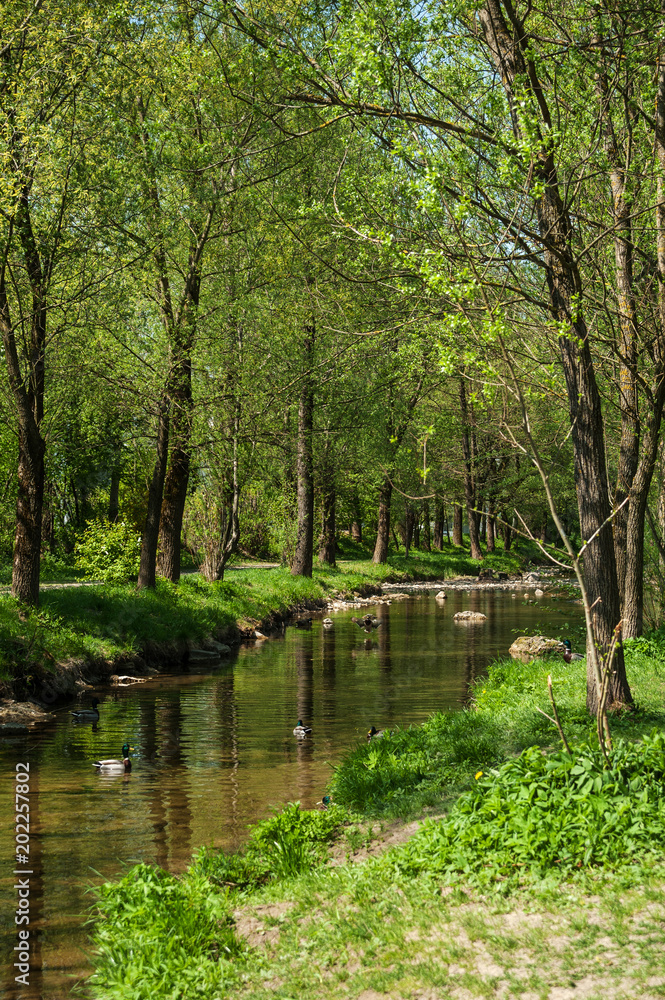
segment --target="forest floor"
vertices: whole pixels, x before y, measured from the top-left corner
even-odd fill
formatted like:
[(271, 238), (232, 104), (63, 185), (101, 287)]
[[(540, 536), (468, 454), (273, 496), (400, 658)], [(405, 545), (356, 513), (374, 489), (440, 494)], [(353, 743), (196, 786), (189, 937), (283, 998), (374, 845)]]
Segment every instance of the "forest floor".
[(383, 583), (419, 580), (442, 580), (465, 574), (477, 577), (480, 568), (518, 574), (525, 563), (525, 554), (498, 551), (481, 562), (471, 559), (465, 549), (451, 546), (440, 552), (393, 553), (384, 565), (374, 566), (365, 551), (349, 552), (334, 568), (317, 564), (311, 578), (292, 576), (287, 567), (262, 562), (252, 565), (244, 561), (226, 573), (225, 580), (208, 584), (197, 572), (184, 573), (177, 585), (159, 579), (155, 589), (137, 591), (135, 584), (98, 583), (73, 579), (64, 571), (50, 574), (40, 591), (40, 606), (29, 611), (7, 593), (0, 595), (0, 693), (6, 697), (24, 699), (30, 696), (48, 704), (74, 696), (84, 683), (100, 683), (116, 674), (134, 674), (184, 663), (191, 648), (214, 648), (214, 643), (235, 644), (254, 637), (256, 629), (268, 635), (306, 609), (323, 608), (332, 600), (380, 593)]
[[(439, 715), (381, 741), (352, 748), (331, 779), (329, 810), (306, 813), (293, 806), (255, 828), (243, 857), (203, 850), (182, 879), (140, 866), (103, 890), (95, 933), (96, 971), (86, 988), (96, 1000), (180, 995), (251, 1000), (490, 1000), (657, 1000), (665, 995), (665, 829), (662, 787), (665, 756), (665, 635), (660, 633), (627, 643), (627, 669), (638, 708), (612, 717), (615, 776), (599, 795), (584, 784), (563, 810), (550, 804), (546, 775), (565, 766), (570, 787), (585, 781), (584, 768), (599, 759), (594, 722), (586, 715), (584, 669), (558, 659), (531, 663), (497, 662), (477, 685), (471, 705), (463, 711)], [(548, 709), (546, 674), (553, 674), (558, 707), (574, 756), (561, 752), (556, 730), (536, 709)], [(637, 791), (641, 765), (624, 781), (642, 751), (654, 753), (657, 794)], [(518, 770), (512, 800), (529, 820), (528, 830), (510, 822), (510, 772)], [(558, 838), (557, 848), (547, 861), (548, 845)], [(160, 927), (168, 921), (168, 949)], [(622, 809), (628, 825), (615, 821)], [(529, 785), (530, 769), (541, 776)]]

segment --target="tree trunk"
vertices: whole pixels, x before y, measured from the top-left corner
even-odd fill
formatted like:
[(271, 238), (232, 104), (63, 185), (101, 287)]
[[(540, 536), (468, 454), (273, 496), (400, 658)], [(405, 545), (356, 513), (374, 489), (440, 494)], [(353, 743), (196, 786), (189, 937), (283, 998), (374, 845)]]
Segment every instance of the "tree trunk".
[(661, 441), (660, 448), (660, 472), (658, 490), (657, 513), (657, 523), (658, 533), (657, 537), (661, 541), (658, 545), (659, 557), (660, 588), (662, 593), (661, 602), (661, 607), (665, 598), (665, 445)]
[(363, 543), (362, 542), (362, 531), (361, 522), (354, 520), (351, 524), (350, 530), (350, 534), (353, 541), (359, 544)]
[(156, 573), (175, 583), (180, 579), (182, 525), (190, 472), (190, 447), (192, 418), (191, 359), (188, 353), (177, 357), (170, 387), (170, 402), (169, 464), (164, 483), (161, 510)]
[(495, 550), (495, 520), (490, 508), (489, 507), (486, 515), (487, 527), (487, 552), (492, 554)]
[(653, 407), (647, 418), (639, 463), (631, 485), (626, 536), (627, 546), (626, 570), (623, 609), (623, 634), (625, 638), (633, 638), (643, 634), (644, 539), (646, 510), (650, 488), (657, 460), (663, 407), (665, 400), (665, 379), (661, 379), (653, 400)]
[(479, 516), (475, 510), (467, 503), (467, 512), (470, 547), (470, 556), (475, 559), (482, 560), (483, 555), (480, 543), (479, 520)]
[(335, 566), (336, 562), (336, 494), (334, 470), (330, 453), (327, 446), (325, 455), (322, 476), (322, 532), (319, 553), (320, 562), (330, 566)]
[(139, 589), (156, 587), (156, 560), (162, 499), (168, 456), (169, 422), (169, 403), (167, 398), (163, 398), (160, 404), (158, 415), (156, 458), (148, 494), (147, 515), (142, 540), (138, 581), (137, 585)]
[(465, 380), (462, 374), (459, 385), (460, 408), (463, 428), (462, 435), (462, 443), (464, 459), (464, 487), (468, 521), (471, 558), (479, 560), (483, 559), (479, 536), (479, 520), (476, 510), (476, 493), (475, 470), (476, 459), (475, 436), (472, 424), (472, 409), (467, 402)]
[(430, 514), (429, 503), (426, 499), (423, 503), (423, 527), (422, 548), (424, 552), (431, 552), (431, 535)]
[(413, 538), (414, 526), (414, 515), (412, 507), (410, 503), (406, 500), (405, 507), (404, 535), (405, 557), (408, 559)]
[[(637, 312), (633, 284), (632, 199), (627, 189), (627, 173), (630, 169), (631, 144), (619, 143), (609, 111), (609, 93), (607, 76), (603, 67), (595, 78), (601, 106), (601, 125), (604, 147), (610, 166), (610, 181), (614, 222), (615, 269), (618, 295), (618, 315), (620, 335), (619, 352), (619, 402), (621, 425), (617, 478), (614, 499), (615, 515), (612, 524), (620, 599), (623, 605), (624, 592), (626, 583), (629, 509), (623, 502), (630, 494), (632, 482), (638, 467), (640, 447), (640, 424), (638, 406), (637, 365)], [(602, 52), (602, 37), (595, 39)], [(634, 540), (630, 547), (635, 552)]]
[(502, 534), (504, 551), (510, 551), (512, 542), (512, 533), (510, 524), (508, 522), (508, 513), (505, 509), (501, 515), (501, 532)]
[(452, 543), (456, 546), (463, 546), (463, 525), (462, 506), (458, 503), (453, 503), (453, 528)]
[(392, 463), (395, 459), (413, 412), (420, 398), (424, 376), (421, 375), (406, 406), (406, 410), (400, 421), (395, 421), (391, 397), (389, 395), (389, 417), (386, 428), (388, 439), (390, 443), (390, 467), (384, 478), (380, 489), (378, 526), (377, 537), (372, 560), (376, 565), (387, 561), (390, 532), (390, 505), (392, 493), (392, 478), (394, 474)]
[(204, 211), (196, 232), (191, 228), (191, 239), (182, 295), (179, 302), (174, 301), (169, 274), (169, 256), (163, 240), (163, 212), (153, 153), (154, 143), (149, 131), (147, 107), (139, 95), (136, 105), (140, 127), (140, 139), (145, 159), (144, 165), (147, 199), (151, 210), (145, 216), (155, 221), (152, 255), (157, 281), (159, 305), (170, 351), (170, 368), (160, 409), (157, 443), (157, 456), (148, 498), (148, 512), (142, 547), (138, 587), (154, 587), (157, 568), (157, 552), (159, 543), (159, 573), (175, 583), (180, 578), (180, 568), (182, 521), (189, 477), (192, 398), (191, 393), (191, 354), (196, 334), (197, 313), (201, 286), (201, 265), (217, 206), (216, 181), (211, 181), (212, 199)]
[[(665, 396), (665, 196), (663, 177), (665, 166), (665, 57), (661, 54), (659, 58), (655, 134), (658, 165), (656, 219), (657, 241), (659, 326), (655, 354), (655, 386), (645, 423), (641, 455), (631, 483), (626, 532), (626, 571), (623, 595), (623, 633), (625, 637), (641, 636), (643, 629), (644, 539), (645, 517), (649, 491), (658, 456), (659, 437)], [(629, 275), (632, 283), (632, 270)], [(665, 15), (665, 3), (662, 8)]]
[(231, 555), (237, 550), (240, 534), (239, 511), (240, 490), (239, 479), (239, 460), (238, 451), (241, 414), (241, 402), (236, 398), (234, 402), (232, 482), (226, 492), (226, 520), (223, 536), (216, 557), (214, 572), (205, 577), (211, 581), (223, 581), (225, 568)]
[(435, 509), (435, 515), (433, 539), (434, 548), (441, 550), (443, 549), (443, 540), (444, 524), (445, 508), (443, 502), (436, 502)]
[(377, 537), (372, 559), (373, 564), (382, 564), (387, 561), (390, 533), (390, 513), (392, 493), (392, 481), (389, 475), (385, 476), (380, 489), (379, 500)]
[[(581, 534), (584, 539), (595, 537), (584, 553), (584, 578), (591, 604), (596, 603), (596, 639), (602, 656), (607, 655), (621, 613), (614, 547), (609, 519), (610, 509), (602, 411), (589, 344), (588, 331), (581, 307), (582, 285), (572, 245), (573, 236), (571, 223), (560, 193), (553, 148), (549, 138), (543, 139), (536, 125), (531, 140), (533, 151), (533, 176), (540, 186), (535, 205), (544, 253), (544, 262), (552, 313), (560, 327), (559, 343), (568, 397)], [(478, 15), (488, 47), (498, 69), (511, 106), (516, 107), (515, 86), (529, 80), (533, 107), (538, 108), (547, 129), (552, 125), (543, 92), (537, 84), (536, 67), (530, 62), (527, 67), (528, 39), (511, 6), (511, 18), (516, 37), (512, 37), (507, 28), (500, 0), (487, 0)], [(626, 677), (623, 649), (619, 642), (609, 692), (609, 703), (629, 703), (633, 700)], [(598, 695), (592, 666), (589, 661), (587, 679), (587, 708), (595, 715)], [(521, 138), (519, 119), (515, 116), (515, 132)]]
[[(40, 561), (45, 474), (45, 444), (41, 431), (44, 409), (46, 329), (46, 292), (40, 257), (31, 224), (28, 185), (21, 192), (15, 220), (9, 220), (4, 252), (5, 258), (0, 269), (0, 329), (11, 391), (18, 418), (18, 481), (17, 514), (12, 573), (12, 595), (24, 603), (36, 606), (39, 602)], [(5, 264), (14, 234), (14, 222), (21, 245), (23, 261), (31, 295), (31, 311), (26, 306), (24, 320), (29, 320), (29, 335), (26, 339), (27, 373), (22, 372), (16, 341), (16, 333), (10, 313), (6, 287)]]
[[(296, 548), (291, 569), (291, 575), (312, 576), (313, 560), (314, 508), (313, 465), (313, 428), (314, 394), (309, 373), (300, 394), (298, 417), (297, 474), (297, 498), (298, 520)], [(313, 347), (314, 330), (310, 326), (305, 344), (305, 352), (308, 363)]]
[(40, 561), (44, 480), (44, 443), (40, 436), (29, 445), (24, 428), (19, 427), (19, 449), (17, 515), (12, 576), (12, 595), (24, 603), (36, 606), (39, 602)]

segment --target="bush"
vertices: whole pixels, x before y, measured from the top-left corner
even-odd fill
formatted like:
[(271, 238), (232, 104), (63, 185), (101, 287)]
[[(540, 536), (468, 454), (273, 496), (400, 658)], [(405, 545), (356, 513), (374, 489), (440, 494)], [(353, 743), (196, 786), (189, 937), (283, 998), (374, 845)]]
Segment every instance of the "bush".
[(138, 574), (140, 558), (141, 536), (125, 522), (111, 523), (105, 520), (96, 520), (89, 523), (75, 548), (76, 568), (82, 570), (87, 578), (100, 580), (111, 583), (123, 583)]
[(519, 757), (490, 772), (479, 772), (474, 787), (459, 798), (451, 815), (442, 822), (426, 824), (400, 854), (399, 867), (414, 874), (447, 874), (462, 873), (484, 884), (498, 879), (520, 878), (529, 871), (540, 878), (552, 870), (562, 875), (587, 866), (614, 866), (665, 848), (665, 736), (655, 733), (638, 744), (617, 741), (608, 769), (599, 750), (578, 749), (572, 756), (563, 751), (548, 755), (536, 746), (525, 750)]

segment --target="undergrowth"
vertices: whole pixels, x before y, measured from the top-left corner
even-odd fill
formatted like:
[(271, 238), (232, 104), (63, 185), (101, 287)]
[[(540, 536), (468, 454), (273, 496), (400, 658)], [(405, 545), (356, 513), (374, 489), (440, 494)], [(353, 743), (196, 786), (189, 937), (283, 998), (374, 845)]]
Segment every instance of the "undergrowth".
[(209, 997), (234, 978), (228, 961), (241, 953), (241, 945), (234, 933), (225, 895), (218, 892), (205, 877), (192, 871), (183, 880), (147, 864), (139, 864), (131, 869), (118, 883), (103, 885), (99, 891), (95, 939), (100, 971), (90, 979), (93, 988), (103, 979), (104, 995), (134, 1000), (150, 997)]
[(485, 887), (509, 880), (520, 883), (527, 874), (532, 879), (546, 876), (554, 869), (563, 879), (582, 868), (597, 867), (613, 868), (649, 854), (665, 854), (665, 739), (662, 733), (655, 733), (636, 744), (618, 740), (611, 755), (611, 767), (606, 767), (600, 751), (578, 746), (571, 755), (561, 750), (549, 755), (535, 746), (498, 768), (478, 773), (473, 788), (459, 798), (449, 817), (439, 822), (428, 822), (389, 862), (402, 872), (414, 877), (425, 874), (431, 878), (459, 874), (468, 882)]

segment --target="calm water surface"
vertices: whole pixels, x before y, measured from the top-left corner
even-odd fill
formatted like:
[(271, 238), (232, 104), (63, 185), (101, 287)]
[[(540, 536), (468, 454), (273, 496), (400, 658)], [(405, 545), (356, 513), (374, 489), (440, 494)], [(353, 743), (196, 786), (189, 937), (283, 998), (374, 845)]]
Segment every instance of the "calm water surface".
[[(211, 673), (160, 677), (132, 688), (100, 690), (100, 722), (76, 725), (64, 708), (54, 723), (26, 736), (0, 741), (0, 905), (3, 960), (0, 998), (65, 998), (76, 979), (89, 973), (82, 915), (91, 902), (85, 888), (117, 873), (130, 861), (150, 861), (175, 872), (183, 870), (201, 844), (236, 849), (247, 837), (247, 827), (287, 801), (298, 799), (307, 808), (321, 799), (334, 764), (374, 726), (380, 728), (422, 723), (433, 711), (461, 706), (470, 683), (497, 655), (505, 655), (517, 629), (541, 628), (550, 635), (563, 628), (575, 635), (581, 619), (580, 607), (565, 599), (528, 604), (504, 591), (450, 592), (447, 602), (436, 602), (431, 594), (376, 607), (381, 626), (369, 636), (351, 622), (352, 610), (331, 614), (335, 626), (325, 630), (318, 616), (309, 632), (288, 628), (284, 637), (241, 649), (235, 660)], [(17, 942), (15, 925), (13, 776), (17, 762), (30, 763), (30, 928), (34, 949), (29, 989), (15, 993), (12, 950)], [(100, 757), (118, 757), (126, 740), (135, 748), (131, 775), (102, 776), (90, 764)], [(479, 627), (452, 623), (454, 612), (467, 609), (483, 611), (489, 620)], [(291, 733), (299, 718), (314, 729), (311, 738), (298, 742)]]

